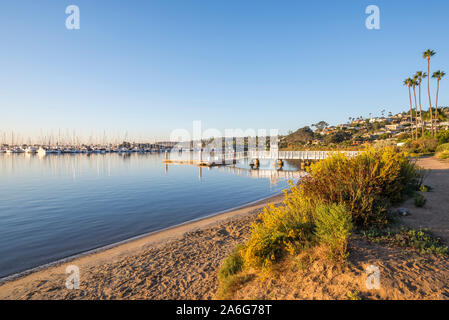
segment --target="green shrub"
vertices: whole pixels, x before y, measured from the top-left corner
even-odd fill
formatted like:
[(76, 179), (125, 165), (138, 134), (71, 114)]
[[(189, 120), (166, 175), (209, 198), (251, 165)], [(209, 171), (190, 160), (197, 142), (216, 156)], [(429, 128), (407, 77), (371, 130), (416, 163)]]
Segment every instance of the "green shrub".
[(381, 230), (373, 228), (373, 229), (365, 232), (362, 234), (371, 241), (378, 243), (388, 244), (406, 248), (409, 248), (417, 250), (422, 253), (429, 253), (438, 254), (444, 256), (449, 256), (449, 250), (447, 246), (443, 244), (439, 238), (435, 238), (427, 229), (421, 229), (417, 230), (404, 227), (398, 230)]
[(416, 165), (408, 160), (405, 154), (391, 147), (380, 149), (369, 149), (355, 157), (349, 158), (343, 154), (337, 153), (322, 161), (313, 164), (310, 168), (310, 175), (303, 179), (301, 186), (303, 194), (312, 204), (327, 203), (340, 203), (345, 204), (347, 209), (352, 215), (353, 221), (357, 226), (365, 228), (375, 225), (382, 226), (388, 223), (387, 209), (391, 205), (400, 202), (405, 194), (418, 189), (421, 181)]
[(446, 131), (442, 131), (437, 134), (437, 138), (440, 144), (444, 144), (449, 143), (449, 130), (444, 130)]
[(317, 237), (320, 243), (324, 244), (329, 250), (330, 258), (334, 260), (343, 260), (346, 256), (347, 241), (353, 228), (351, 216), (347, 211), (345, 206), (342, 204), (332, 204), (328, 205), (321, 205), (317, 206), (315, 220)]
[(243, 246), (241, 245), (236, 247), (236, 248), (231, 255), (226, 258), (223, 263), (219, 270), (219, 279), (223, 280), (242, 271), (244, 263), (243, 257), (242, 257), (241, 253)]
[(444, 160), (449, 159), (449, 150), (444, 150), (446, 151), (438, 152), (436, 155), (437, 158)]
[(413, 248), (418, 250), (423, 253), (433, 253), (442, 255), (447, 256), (449, 253), (448, 247), (443, 244), (439, 238), (434, 238), (428, 230), (424, 229), (415, 230), (413, 229), (403, 229), (396, 237), (396, 241), (405, 246), (409, 246)]
[(449, 151), (449, 143), (445, 143), (440, 145), (436, 148), (436, 152), (438, 152)]
[(414, 203), (416, 207), (424, 207), (427, 201), (425, 197), (421, 194), (420, 193), (416, 193), (414, 197)]
[[(449, 143), (444, 143), (440, 145), (436, 148), (436, 157), (443, 160), (448, 159), (449, 159)], [(444, 132), (449, 132), (449, 130), (448, 130)], [(440, 134), (443, 133), (442, 131)]]
[(411, 138), (411, 134), (407, 132), (404, 132), (400, 133), (397, 137), (397, 141), (400, 142), (405, 142)]
[(242, 285), (246, 282), (251, 280), (252, 276), (241, 272), (244, 270), (244, 262), (242, 252), (244, 249), (244, 245), (238, 245), (231, 254), (223, 262), (218, 272), (219, 286), (216, 294), (216, 298), (226, 300), (231, 299), (235, 291)]
[(408, 152), (416, 154), (427, 154), (435, 152), (436, 149), (439, 143), (438, 139), (431, 137), (425, 136), (415, 140), (409, 141), (405, 146), (405, 148)]

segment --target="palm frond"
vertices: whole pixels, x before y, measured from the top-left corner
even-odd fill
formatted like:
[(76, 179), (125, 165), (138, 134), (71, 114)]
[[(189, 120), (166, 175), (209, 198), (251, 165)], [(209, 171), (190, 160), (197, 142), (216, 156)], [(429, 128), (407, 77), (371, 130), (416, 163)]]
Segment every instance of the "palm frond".
[(436, 54), (436, 52), (432, 50), (428, 49), (423, 53), (423, 58), (430, 59), (430, 57), (431, 57)]

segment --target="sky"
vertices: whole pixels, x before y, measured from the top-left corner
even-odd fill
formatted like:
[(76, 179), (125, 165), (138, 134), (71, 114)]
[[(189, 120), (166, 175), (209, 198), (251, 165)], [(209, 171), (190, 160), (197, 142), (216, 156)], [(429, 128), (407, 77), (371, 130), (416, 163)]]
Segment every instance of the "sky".
[[(428, 71), (422, 52), (429, 48), (437, 51), (431, 62), (431, 72), (438, 69), (449, 71), (449, 34), (446, 23), (449, 10), (449, 0), (372, 1), (226, 0), (39, 0), (3, 0), (0, 5), (0, 134), (34, 138), (56, 134), (85, 136), (98, 135), (131, 140), (163, 139), (176, 129), (192, 130), (192, 121), (200, 120), (203, 129), (278, 129), (282, 133), (323, 120), (331, 124), (346, 122), (351, 117), (379, 115), (382, 109), (395, 113), (409, 109), (408, 91), (401, 82), (419, 70)], [(380, 10), (380, 30), (368, 30), (365, 25), (367, 5), (377, 5)], [(66, 29), (66, 8), (76, 4), (80, 10), (80, 30)], [(449, 105), (449, 78), (441, 81), (438, 105)], [(425, 86), (423, 104), (427, 108), (427, 90)], [(431, 82), (433, 103), (435, 83)]]

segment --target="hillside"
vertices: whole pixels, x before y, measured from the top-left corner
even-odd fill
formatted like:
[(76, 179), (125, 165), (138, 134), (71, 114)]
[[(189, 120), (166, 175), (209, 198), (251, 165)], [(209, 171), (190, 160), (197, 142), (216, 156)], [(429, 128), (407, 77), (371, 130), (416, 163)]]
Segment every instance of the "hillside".
[[(361, 117), (355, 118), (349, 118), (349, 122), (331, 126), (323, 121), (312, 125), (315, 130), (308, 126), (296, 130), (280, 138), (280, 148), (284, 150), (294, 150), (309, 149), (313, 150), (334, 148), (337, 149), (357, 149), (361, 145), (366, 143), (370, 144), (379, 141), (387, 140), (395, 143), (405, 141), (411, 137), (410, 133), (412, 127), (416, 128), (415, 124), (416, 114), (412, 114), (414, 119), (412, 125), (410, 122), (410, 114), (406, 112), (402, 112), (395, 115), (365, 118)], [(437, 124), (440, 130), (449, 130), (449, 107), (441, 107), (439, 110), (439, 117)], [(423, 122), (426, 130), (431, 131), (430, 116), (428, 112), (422, 111)], [(420, 122), (417, 128), (421, 128)]]

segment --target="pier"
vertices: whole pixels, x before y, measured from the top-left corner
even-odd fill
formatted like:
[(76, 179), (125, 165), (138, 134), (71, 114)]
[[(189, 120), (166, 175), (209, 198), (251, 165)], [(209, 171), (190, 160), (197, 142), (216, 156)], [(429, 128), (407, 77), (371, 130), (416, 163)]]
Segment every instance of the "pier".
[(353, 157), (360, 153), (357, 151), (279, 151), (275, 150), (271, 151), (259, 151), (255, 150), (236, 152), (221, 152), (205, 150), (189, 150), (185, 151), (179, 151), (165, 152), (164, 163), (182, 164), (186, 164), (211, 167), (209, 166), (219, 166), (236, 164), (237, 161), (247, 159), (258, 167), (258, 161), (264, 159), (273, 160), (281, 166), (284, 160), (299, 160), (307, 162), (313, 161), (317, 161), (325, 159), (331, 155), (337, 153), (342, 153), (349, 157)]

